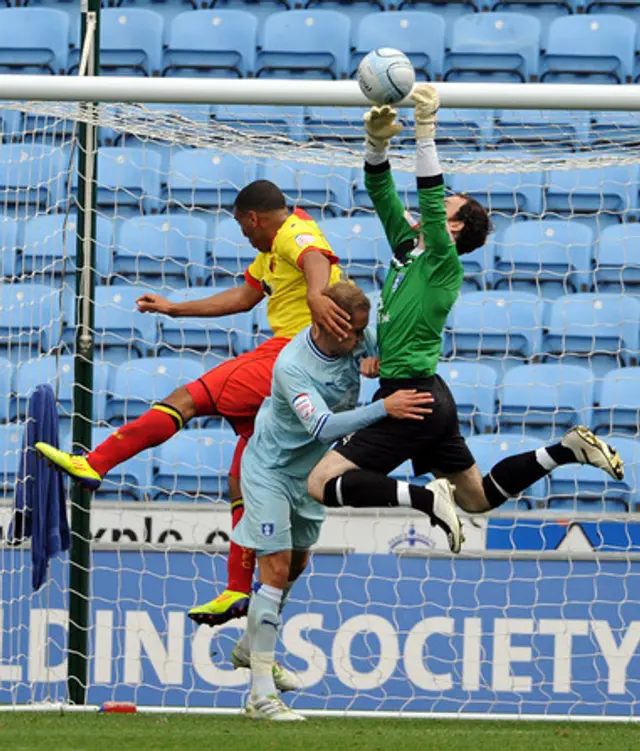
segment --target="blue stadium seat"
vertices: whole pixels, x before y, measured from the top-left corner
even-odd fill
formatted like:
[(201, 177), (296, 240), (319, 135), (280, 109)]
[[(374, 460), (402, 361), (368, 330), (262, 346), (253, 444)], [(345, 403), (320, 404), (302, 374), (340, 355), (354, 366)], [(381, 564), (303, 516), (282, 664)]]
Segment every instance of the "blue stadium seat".
[(508, 227), (496, 242), (495, 287), (523, 290), (542, 295), (546, 299), (558, 297), (573, 291), (586, 292), (592, 288), (593, 231), (587, 226), (564, 220), (518, 221)]
[[(135, 301), (150, 289), (143, 287), (121, 286), (95, 286), (94, 323), (94, 343), (97, 355), (114, 364), (136, 358), (144, 357), (155, 348), (158, 318), (155, 314), (138, 313)], [(75, 329), (72, 303), (70, 316), (63, 334), (63, 341), (70, 343), (74, 342)]]
[(444, 81), (526, 82), (534, 79), (537, 74), (541, 32), (540, 22), (532, 16), (520, 13), (497, 12), (465, 15), (457, 19), (453, 26), (450, 49), (445, 55), (444, 66)]
[(212, 107), (212, 113), (216, 121), (234, 129), (263, 137), (268, 136), (280, 139), (284, 136), (294, 140), (305, 140), (304, 121), (304, 108), (296, 106), (250, 105), (221, 105)]
[(351, 72), (354, 76), (363, 57), (371, 50), (384, 47), (389, 47), (400, 50), (406, 54), (415, 69), (417, 80), (440, 80), (443, 71), (445, 28), (445, 21), (436, 14), (418, 11), (399, 12), (398, 11), (372, 13), (364, 17), (360, 23), (354, 35), (354, 50), (351, 56)]
[(156, 152), (148, 148), (126, 147), (102, 147), (98, 152), (98, 178), (97, 203), (100, 208), (120, 217), (137, 216), (141, 213), (150, 213), (161, 209), (161, 156)]
[(3, 218), (0, 221), (0, 277), (7, 278), (17, 277), (20, 273), (19, 266), (19, 262), (18, 249), (20, 245), (18, 233), (22, 227), (22, 223), (15, 219)]
[(462, 16), (480, 11), (480, 4), (477, 4), (472, 0), (402, 0), (397, 5), (399, 11), (419, 10), (425, 12), (431, 12), (438, 15), (445, 21), (446, 27), (445, 48), (450, 47), (453, 27), (456, 20)]
[[(508, 216), (539, 216), (543, 210), (543, 195), (544, 173), (540, 172), (510, 173), (495, 172), (491, 174), (473, 173), (458, 173), (450, 175), (447, 181), (452, 191), (466, 193), (482, 203), (490, 212)], [(509, 160), (518, 159), (518, 154), (499, 155)]]
[(102, 74), (150, 76), (159, 75), (162, 69), (164, 21), (160, 14), (145, 8), (106, 8), (102, 10), (100, 22), (100, 65)]
[(227, 487), (227, 475), (238, 439), (230, 427), (215, 428), (192, 430), (179, 434), (156, 449), (154, 461), (156, 472), (153, 483), (153, 498), (157, 500), (186, 501), (219, 499), (228, 496)]
[(591, 113), (587, 112), (552, 110), (497, 110), (494, 133), (495, 145), (501, 148), (552, 149), (555, 154), (560, 150), (568, 152), (578, 151), (589, 142), (589, 132)]
[(640, 142), (640, 121), (637, 112), (600, 111), (590, 113), (590, 129), (589, 142), (590, 146), (618, 144), (621, 148), (634, 147)]
[(489, 239), (487, 243), (483, 246), (470, 253), (465, 254), (459, 257), (464, 270), (464, 278), (461, 290), (463, 293), (491, 288), (493, 286), (496, 246), (494, 239)]
[(32, 207), (59, 209), (63, 209), (68, 197), (67, 183), (69, 172), (69, 151), (65, 148), (48, 144), (9, 143), (0, 145), (0, 204), (5, 207), (5, 213), (9, 207), (12, 214), (23, 214), (28, 210), (33, 213)]
[(5, 422), (9, 419), (11, 399), (11, 396), (14, 390), (13, 381), (13, 368), (9, 360), (4, 357), (0, 357), (0, 422)]
[(585, 293), (564, 296), (552, 302), (548, 328), (543, 343), (546, 360), (554, 361), (561, 356), (565, 362), (574, 362), (578, 364), (590, 364), (596, 376), (601, 377), (605, 372), (621, 365), (637, 365), (640, 334), (640, 302), (630, 297), (611, 294), (593, 294)]
[(549, 25), (556, 19), (567, 16), (574, 12), (574, 0), (499, 0), (491, 5), (490, 10), (493, 12), (504, 12), (504, 11), (524, 13), (535, 17), (541, 23), (541, 50), (546, 49)]
[(542, 55), (540, 63), (540, 78), (541, 82), (564, 83), (624, 83), (631, 82), (633, 70), (636, 42), (636, 25), (621, 17), (599, 14), (595, 15), (575, 15), (554, 20), (549, 28), (546, 52)]
[(303, 9), (271, 14), (265, 21), (259, 39), (259, 49), (256, 66), (258, 77), (269, 77), (290, 78), (293, 74), (297, 77), (338, 79), (348, 76), (350, 64), (351, 23), (348, 16), (334, 10)]
[(70, 38), (70, 24), (69, 15), (63, 11), (51, 8), (16, 8), (0, 9), (0, 73), (22, 73), (57, 74), (65, 72), (67, 68)]
[[(475, 459), (481, 473), (485, 475), (500, 461), (512, 455), (536, 450), (544, 445), (542, 441), (528, 436), (504, 435), (487, 435), (483, 436), (472, 436), (467, 439), (467, 444)], [(546, 502), (547, 488), (547, 479), (544, 478), (525, 490), (519, 498), (510, 500), (501, 506), (501, 510), (511, 510), (524, 511), (542, 506)]]
[(211, 250), (207, 255), (207, 266), (213, 270), (214, 286), (231, 286), (235, 283), (242, 283), (245, 271), (256, 257), (258, 251), (252, 247), (243, 235), (239, 225), (234, 219), (227, 218), (220, 220), (215, 230), (211, 245)]
[(158, 357), (133, 360), (120, 364), (114, 373), (112, 390), (107, 401), (106, 414), (107, 420), (113, 425), (118, 425), (136, 418), (148, 410), (154, 402), (161, 401), (177, 388), (195, 380), (203, 374), (201, 368), (196, 362), (186, 359)]
[(513, 368), (506, 373), (500, 391), (500, 410), (498, 415), (499, 431), (503, 433), (527, 434), (545, 440), (559, 440), (569, 428), (581, 424), (590, 424), (594, 391), (594, 380), (590, 369), (581, 366), (562, 363), (524, 365)]
[(202, 148), (180, 151), (174, 157), (167, 187), (167, 199), (169, 206), (188, 211), (198, 208), (218, 210), (225, 207), (231, 207), (239, 190), (249, 183), (256, 179), (256, 165), (254, 160), (239, 157), (233, 154), (226, 154)]
[[(95, 501), (143, 501), (150, 497), (153, 485), (153, 458), (151, 450), (147, 450), (127, 460), (109, 471), (100, 487), (95, 493)], [(95, 447), (107, 439), (114, 432), (112, 428), (100, 427), (94, 427), (92, 431), (92, 447)]]
[(40, 284), (12, 284), (0, 284), (0, 354), (15, 362), (37, 356), (42, 352), (46, 352), (57, 343), (62, 325), (62, 317), (60, 309), (59, 289)]
[(596, 14), (619, 15), (623, 17), (628, 21), (637, 23), (640, 19), (640, 2), (637, 0), (586, 0), (585, 5), (585, 13), (590, 14)]
[(343, 145), (347, 142), (361, 144), (363, 136), (363, 128), (362, 111), (357, 108), (348, 107), (318, 106), (305, 108), (304, 129), (306, 138), (314, 141), (331, 142)]
[(360, 216), (353, 218), (337, 218), (325, 220), (321, 225), (326, 237), (340, 259), (341, 266), (349, 277), (354, 280), (366, 293), (382, 287), (391, 258), (391, 252), (380, 223), (377, 217), (367, 217)]
[[(393, 174), (396, 190), (400, 198), (407, 210), (419, 214), (418, 194), (415, 173), (395, 170)], [(353, 203), (354, 211), (358, 212), (363, 209), (371, 209), (373, 205), (365, 186), (364, 181), (364, 170), (357, 170), (355, 177), (355, 182), (353, 188)]]
[(640, 430), (640, 367), (624, 367), (614, 369), (604, 374), (599, 390), (598, 404), (594, 409), (591, 427), (595, 432), (605, 434), (618, 433), (626, 433), (637, 437)]
[(508, 367), (511, 358), (526, 359), (541, 351), (543, 303), (537, 296), (523, 292), (510, 293), (499, 291), (467, 293), (458, 300), (450, 314), (443, 345), (443, 356), (477, 360), (480, 356), (488, 358), (487, 365), (491, 362), (500, 367)]
[(466, 362), (458, 360), (439, 362), (438, 373), (448, 384), (456, 402), (458, 415), (463, 435), (492, 432), (495, 426), (497, 374), (490, 366), (477, 362)]
[[(180, 354), (185, 350), (196, 352), (204, 352), (218, 357), (221, 361), (252, 348), (253, 341), (254, 313), (250, 312), (213, 318), (179, 317), (173, 318), (163, 317), (160, 322), (159, 353), (167, 356), (171, 353)], [(168, 299), (174, 302), (207, 299), (213, 291), (201, 288), (194, 290), (187, 290), (170, 294)]]
[(601, 228), (624, 219), (626, 214), (638, 208), (638, 186), (640, 179), (640, 164), (619, 166), (610, 166), (598, 168), (591, 167), (572, 170), (568, 169), (550, 170), (547, 174), (547, 180), (545, 192), (546, 212), (551, 214), (575, 216), (591, 214)]
[[(75, 214), (50, 214), (37, 216), (27, 221), (24, 226), (24, 239), (22, 245), (22, 258), (21, 273), (30, 275), (36, 273), (41, 274), (48, 279), (63, 273), (69, 274), (74, 273), (77, 235), (77, 218)], [(104, 217), (98, 215), (96, 230), (96, 270), (101, 277), (106, 277), (112, 270), (111, 258), (113, 242), (113, 227), (111, 222)]]
[(164, 54), (164, 76), (184, 76), (205, 75), (209, 77), (246, 77), (254, 73), (257, 41), (257, 20), (253, 15), (242, 10), (215, 9), (211, 10), (198, 10), (181, 13), (174, 18), (169, 29), (168, 44)]
[(185, 286), (202, 283), (206, 277), (205, 262), (207, 235), (207, 227), (204, 221), (187, 215), (158, 215), (137, 217), (122, 222), (118, 229), (114, 251), (113, 274), (124, 276), (130, 283), (137, 284), (154, 283), (161, 286)]
[(16, 110), (3, 110), (0, 114), (0, 142), (9, 142), (14, 139), (19, 139), (22, 135), (24, 114)]
[(550, 484), (548, 505), (550, 511), (562, 512), (567, 510), (596, 513), (624, 512), (635, 510), (640, 499), (640, 455), (638, 451), (638, 442), (634, 439), (615, 437), (605, 439), (616, 446), (625, 464), (625, 477), (623, 481), (614, 480), (601, 470), (590, 466), (570, 465), (559, 467), (549, 475)]
[(329, 164), (315, 164), (283, 160), (274, 161), (268, 160), (264, 169), (264, 178), (270, 180), (279, 186), (291, 204), (317, 217), (338, 216), (351, 208), (350, 196), (352, 180), (352, 172), (351, 168), (333, 166)]
[(23, 425), (6, 424), (8, 425), (0, 425), (0, 491), (7, 495), (11, 495), (14, 489), (19, 467), (19, 463), (22, 453), (22, 441)]
[(461, 145), (466, 151), (470, 146), (479, 151), (488, 143), (493, 142), (494, 120), (493, 110), (461, 109), (443, 108), (438, 111), (438, 125), (436, 133), (436, 142), (440, 148), (445, 144), (454, 145)]
[[(40, 357), (20, 362), (16, 367), (16, 398), (11, 407), (11, 419), (24, 419), (32, 391), (37, 385), (46, 383), (50, 385), (56, 394), (58, 413), (61, 422), (71, 422), (74, 378), (74, 357), (70, 355), (63, 355), (59, 357), (53, 356)], [(94, 361), (93, 419), (97, 421), (104, 420), (110, 364), (99, 361)]]
[(594, 274), (596, 289), (601, 292), (620, 292), (636, 295), (640, 294), (640, 226), (635, 223), (615, 225), (605, 228), (600, 234), (597, 245), (597, 261)]

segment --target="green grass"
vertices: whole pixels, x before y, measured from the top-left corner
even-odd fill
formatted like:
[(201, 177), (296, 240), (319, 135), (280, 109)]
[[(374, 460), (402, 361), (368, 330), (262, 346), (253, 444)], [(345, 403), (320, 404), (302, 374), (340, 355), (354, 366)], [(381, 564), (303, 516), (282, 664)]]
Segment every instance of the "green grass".
[(531, 751), (608, 751), (612, 748), (631, 749), (640, 747), (640, 726), (628, 724), (498, 721), (362, 719), (313, 719), (303, 723), (272, 725), (237, 717), (169, 715), (23, 714), (1, 713), (0, 718), (0, 742), (2, 749), (59, 751), (172, 751), (180, 749), (211, 751), (384, 751)]

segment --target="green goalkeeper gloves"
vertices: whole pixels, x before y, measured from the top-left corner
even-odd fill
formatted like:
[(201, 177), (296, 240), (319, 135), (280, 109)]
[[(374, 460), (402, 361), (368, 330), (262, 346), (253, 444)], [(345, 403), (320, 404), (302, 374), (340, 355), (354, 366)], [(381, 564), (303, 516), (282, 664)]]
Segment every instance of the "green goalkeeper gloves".
[(384, 152), (388, 147), (391, 138), (398, 135), (402, 130), (402, 125), (396, 122), (397, 111), (388, 105), (374, 106), (364, 115), (364, 119), (366, 132), (366, 142), (368, 147), (377, 152)]
[(417, 139), (429, 139), (433, 140), (435, 137), (435, 129), (436, 117), (439, 106), (439, 97), (435, 88), (429, 84), (424, 83), (415, 87), (410, 97), (415, 103), (415, 130)]

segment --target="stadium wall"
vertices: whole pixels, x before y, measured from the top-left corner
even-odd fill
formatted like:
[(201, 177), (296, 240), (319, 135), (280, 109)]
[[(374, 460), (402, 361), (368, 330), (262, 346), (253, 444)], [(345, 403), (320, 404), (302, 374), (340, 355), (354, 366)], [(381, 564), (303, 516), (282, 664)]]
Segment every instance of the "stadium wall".
[[(413, 557), (384, 554), (319, 555), (313, 556), (312, 575), (303, 579), (287, 608), (279, 651), (288, 666), (300, 672), (305, 688), (291, 702), (298, 709), (515, 715), (633, 717), (640, 695), (640, 562), (628, 559), (557, 559)], [(229, 652), (243, 624), (231, 623), (217, 631), (202, 627), (197, 630), (185, 615), (188, 608), (209, 596), (213, 585), (225, 577), (225, 557), (203, 553), (157, 550), (133, 549), (94, 550), (92, 564), (92, 601), (88, 703), (94, 705), (110, 700), (133, 701), (143, 706), (226, 709), (240, 707), (247, 692), (247, 672), (231, 670)], [(29, 552), (3, 547), (2, 604), (0, 635), (0, 703), (38, 702), (65, 695), (67, 617), (66, 560), (53, 561), (50, 584), (31, 602)]]

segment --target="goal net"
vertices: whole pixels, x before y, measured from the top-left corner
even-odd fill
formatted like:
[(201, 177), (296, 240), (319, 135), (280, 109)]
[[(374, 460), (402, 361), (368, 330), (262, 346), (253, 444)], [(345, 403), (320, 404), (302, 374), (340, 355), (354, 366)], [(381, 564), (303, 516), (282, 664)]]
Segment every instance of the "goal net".
[[(592, 468), (562, 468), (489, 516), (465, 519), (466, 546), (458, 559), (449, 557), (443, 537), (420, 516), (393, 511), (330, 513), (316, 553), (286, 607), (278, 658), (300, 675), (305, 688), (287, 701), (300, 710), (436, 714), (634, 716), (640, 696), (640, 590), (637, 457), (640, 328), (639, 121), (637, 112), (444, 109), (439, 114), (438, 146), (449, 189), (474, 196), (489, 207), (496, 230), (485, 247), (463, 258), (465, 281), (445, 336), (441, 369), (459, 404), (461, 427), (483, 473), (504, 456), (556, 441), (573, 425), (586, 423), (617, 446), (626, 463), (626, 478), (618, 483)], [(226, 359), (250, 350), (271, 335), (264, 308), (220, 319), (174, 318), (136, 312), (136, 299), (154, 293), (175, 302), (206, 297), (241, 283), (254, 254), (231, 216), (237, 190), (258, 177), (275, 181), (291, 201), (316, 217), (348, 274), (376, 301), (391, 254), (362, 182), (362, 108), (238, 105), (101, 104), (93, 110), (74, 103), (4, 102), (0, 107), (0, 243), (0, 466), (5, 500), (1, 507), (0, 704), (13, 706), (67, 701), (69, 560), (54, 559), (46, 586), (32, 593), (30, 548), (8, 544), (8, 534), (29, 396), (37, 384), (51, 384), (58, 400), (61, 446), (70, 447), (74, 378), (76, 238), (84, 233), (77, 214), (77, 126), (89, 119), (98, 129), (95, 257), (93, 414), (89, 415), (93, 445), (170, 393)], [(185, 612), (224, 590), (230, 525), (226, 477), (236, 441), (229, 423), (215, 418), (194, 420), (172, 440), (113, 469), (93, 500), (88, 689), (90, 706), (113, 700), (169, 709), (238, 709), (246, 700), (248, 673), (231, 667), (230, 650), (245, 622), (236, 620), (217, 630), (193, 626)], [(390, 154), (398, 190), (408, 210), (417, 216), (412, 112), (402, 110), (403, 129)], [(406, 464), (394, 475), (422, 482)], [(365, 383), (361, 400), (371, 399), (376, 384)]]

